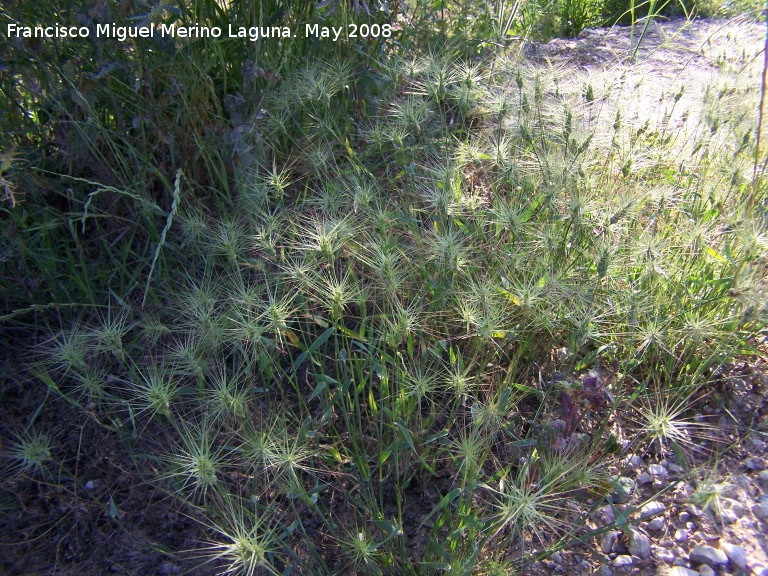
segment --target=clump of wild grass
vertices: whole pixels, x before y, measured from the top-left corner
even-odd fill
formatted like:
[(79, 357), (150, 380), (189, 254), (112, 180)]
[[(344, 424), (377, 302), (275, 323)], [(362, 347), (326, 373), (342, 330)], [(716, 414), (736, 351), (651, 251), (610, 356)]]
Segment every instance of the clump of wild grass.
[[(685, 136), (633, 109), (634, 90), (627, 78), (585, 77), (556, 67), (541, 71), (500, 53), (491, 60), (461, 58), (449, 48), (381, 58), (374, 68), (332, 57), (292, 67), (278, 83), (261, 70), (259, 87), (242, 91), (242, 110), (253, 109), (250, 138), (263, 146), (260, 163), (244, 148), (245, 134), (218, 133), (216, 143), (237, 140), (237, 178), (229, 178), (228, 154), (199, 139), (200, 169), (189, 182), (198, 197), (182, 197), (142, 310), (132, 305), (142, 272), (76, 278), (107, 315), (86, 308), (42, 339), (37, 369), (49, 386), (122, 432), (126, 428), (162, 467), (160, 478), (176, 499), (199, 505), (211, 542), (199, 552), (223, 573), (284, 573), (289, 565), (304, 573), (410, 573), (415, 561), (440, 570), (499, 572), (512, 564), (504, 550), (535, 539), (545, 549), (587, 521), (589, 507), (612, 486), (604, 474), (617, 442), (603, 433), (613, 410), (617, 426), (634, 430), (640, 444), (690, 460), (696, 440), (709, 428), (686, 415), (715, 370), (731, 356), (749, 349), (749, 335), (765, 327), (766, 219), (754, 209), (765, 198), (764, 182), (748, 178), (754, 114), (723, 110), (738, 103), (714, 93), (704, 95), (707, 110)], [(149, 216), (134, 238), (124, 230), (104, 246), (112, 263), (126, 269), (155, 251), (159, 231)], [(42, 472), (52, 460), (51, 442), (32, 431), (15, 439), (11, 455), (20, 470)], [(599, 375), (610, 353), (616, 358), (613, 379), (598, 379), (606, 394), (584, 386), (587, 370)], [(701, 484), (695, 501), (714, 507), (723, 496), (719, 485)], [(413, 558), (407, 539), (425, 541), (423, 558)], [(149, 429), (167, 432), (168, 443), (145, 442)], [(421, 490), (419, 526), (412, 526), (415, 489)], [(54, 244), (32, 236), (41, 258)], [(145, 201), (139, 194), (113, 192), (124, 201)], [(87, 289), (90, 281), (107, 285), (102, 294)], [(101, 141), (116, 144), (110, 131), (101, 131)], [(205, 188), (205, 171), (218, 177)]]
[(10, 449), (7, 456), (13, 461), (12, 468), (15, 472), (20, 474), (27, 473), (34, 473), (40, 475), (45, 474), (48, 470), (48, 465), (53, 462), (52, 449), (51, 441), (48, 436), (38, 431), (32, 430), (27, 430), (15, 435), (14, 440), (11, 442)]

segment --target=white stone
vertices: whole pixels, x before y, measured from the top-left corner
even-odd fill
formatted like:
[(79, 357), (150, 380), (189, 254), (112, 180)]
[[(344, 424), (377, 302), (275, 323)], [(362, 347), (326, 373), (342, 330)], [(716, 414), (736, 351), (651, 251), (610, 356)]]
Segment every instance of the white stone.
[(677, 487), (674, 492), (676, 496), (681, 499), (686, 500), (690, 498), (693, 494), (694, 490), (691, 485), (685, 482), (681, 482)]
[(746, 460), (744, 464), (749, 469), (755, 471), (761, 471), (766, 468), (765, 463), (761, 458), (751, 457)]
[(747, 565), (747, 557), (745, 548), (729, 543), (721, 543), (720, 546), (730, 560), (732, 564), (742, 570), (745, 570)]
[(689, 503), (685, 505), (686, 511), (692, 516), (696, 517), (700, 517), (702, 514), (702, 510), (693, 504)]
[(640, 485), (644, 485), (653, 482), (653, 476), (647, 473), (643, 472), (643, 473), (639, 474), (637, 478), (637, 483)]
[(699, 573), (696, 571), (683, 566), (675, 566), (668, 572), (669, 576), (699, 576)]
[(659, 541), (659, 545), (666, 548), (672, 548), (675, 544), (674, 540), (667, 538), (665, 538)]
[(650, 521), (647, 526), (649, 530), (655, 531), (659, 531), (663, 529), (665, 524), (665, 519), (662, 517), (657, 517)]
[(764, 494), (760, 498), (757, 505), (752, 508), (752, 512), (756, 517), (764, 519), (768, 519), (768, 495)]
[(731, 510), (739, 517), (743, 517), (746, 512), (746, 508), (744, 504), (740, 502), (734, 502), (731, 507)]
[(652, 501), (641, 508), (640, 518), (646, 518), (654, 516), (664, 512), (667, 508), (659, 501)]
[(676, 556), (674, 552), (665, 548), (657, 547), (653, 547), (653, 553), (654, 557), (663, 562), (670, 564), (675, 561), (674, 560)]
[(615, 516), (613, 510), (611, 506), (604, 506), (596, 509), (596, 515), (600, 522), (604, 525), (612, 524), (615, 520)]
[(686, 530), (682, 529), (678, 529), (675, 533), (674, 538), (676, 542), (684, 542), (688, 540), (688, 533)]
[(692, 534), (691, 539), (697, 541), (697, 542), (706, 543), (707, 539), (705, 534), (699, 530), (697, 530)]
[(611, 530), (606, 532), (603, 536), (601, 540), (601, 550), (606, 554), (610, 554), (613, 548), (614, 543), (619, 535), (619, 531)]
[(620, 567), (632, 565), (633, 561), (630, 555), (618, 555), (613, 561), (613, 567)]
[(710, 567), (706, 565), (701, 565), (703, 566), (700, 566), (698, 571), (700, 576), (715, 576), (715, 571)]
[(737, 513), (732, 509), (730, 508), (725, 508), (720, 510), (718, 517), (722, 523), (727, 524), (732, 524), (736, 522), (739, 517)]
[(637, 455), (632, 455), (627, 461), (626, 468), (633, 470), (639, 468), (643, 463), (642, 459)]
[(699, 564), (705, 564), (711, 566), (720, 565), (724, 565), (728, 563), (728, 558), (723, 551), (707, 545), (699, 545), (689, 552), (689, 558), (691, 562)]
[(664, 478), (668, 477), (669, 472), (662, 466), (658, 464), (653, 464), (648, 466), (648, 473), (652, 475), (660, 478)]
[(752, 482), (750, 477), (746, 474), (740, 474), (731, 477), (731, 481), (736, 485), (741, 488), (748, 491), (750, 488)]

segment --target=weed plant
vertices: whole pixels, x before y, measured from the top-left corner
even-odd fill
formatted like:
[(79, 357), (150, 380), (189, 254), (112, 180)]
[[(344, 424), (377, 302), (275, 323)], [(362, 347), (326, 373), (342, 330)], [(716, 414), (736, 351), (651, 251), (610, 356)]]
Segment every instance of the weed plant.
[[(737, 83), (743, 108), (713, 90), (701, 96), (702, 115), (687, 118), (686, 139), (661, 119), (622, 111), (624, 86), (556, 68), (531, 68), (500, 48), (469, 59), (455, 39), (416, 52), (372, 42), (365, 57), (326, 50), (313, 59), (285, 43), (265, 56), (259, 72), (231, 72), (238, 53), (226, 43), (210, 54), (196, 44), (162, 45), (124, 57), (132, 65), (75, 87), (66, 61), (48, 70), (46, 96), (21, 87), (31, 69), (19, 64), (13, 102), (59, 120), (39, 119), (33, 132), (23, 114), (2, 146), (17, 145), (29, 165), (8, 173), (14, 188), (27, 193), (2, 206), (2, 278), (4, 323), (30, 331), (29, 373), (121, 435), (130, 449), (154, 464), (154, 485), (196, 510), (211, 543), (189, 553), (226, 574), (333, 574), (351, 570), (367, 574), (500, 573), (587, 536), (589, 512), (610, 498), (617, 479), (606, 472), (625, 439), (638, 449), (696, 447), (696, 426), (686, 416), (689, 403), (735, 355), (755, 352), (756, 337), (765, 330), (766, 179), (753, 175), (756, 87)], [(263, 3), (264, 11), (223, 11), (217, 3), (193, 2), (187, 7), (203, 18), (303, 18), (304, 3)], [(24, 471), (42, 471), (51, 457), (49, 441), (31, 432), (16, 439), (11, 456)], [(345, 1), (309, 9), (315, 17), (341, 23), (353, 13)], [(168, 436), (163, 442), (149, 439), (149, 426)], [(105, 45), (104, 59), (116, 57), (117, 47)], [(419, 40), (400, 30), (402, 45)], [(146, 18), (172, 18), (156, 8)]]

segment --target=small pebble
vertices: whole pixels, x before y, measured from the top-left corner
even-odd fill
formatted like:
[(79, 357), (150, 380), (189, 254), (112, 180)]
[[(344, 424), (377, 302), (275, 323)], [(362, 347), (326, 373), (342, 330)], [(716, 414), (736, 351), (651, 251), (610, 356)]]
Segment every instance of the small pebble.
[(627, 555), (618, 555), (613, 561), (613, 567), (622, 567), (632, 565), (633, 563), (631, 556)]
[(604, 525), (612, 524), (615, 520), (615, 516), (613, 510), (611, 506), (604, 506), (596, 510), (596, 515), (600, 522)]
[(764, 519), (768, 519), (768, 494), (764, 494), (760, 496), (758, 504), (752, 508), (752, 512), (756, 517)]
[(674, 540), (677, 542), (684, 542), (688, 540), (688, 532), (683, 529), (679, 529), (675, 531)]
[(736, 515), (740, 517), (744, 515), (747, 511), (744, 504), (740, 502), (734, 502), (731, 507), (731, 509)]
[(661, 531), (664, 527), (665, 523), (665, 519), (662, 517), (657, 517), (650, 521), (647, 526), (648, 529), (654, 531)]
[(608, 565), (602, 565), (599, 572), (600, 576), (613, 576), (613, 573), (611, 569)]
[(763, 482), (768, 483), (768, 470), (763, 470), (765, 471), (761, 471), (758, 475), (758, 479)]
[(757, 471), (761, 471), (766, 468), (765, 463), (761, 458), (751, 457), (746, 460), (744, 464), (750, 470)]
[(689, 552), (689, 558), (692, 563), (703, 564), (710, 566), (717, 565), (724, 565), (728, 563), (728, 558), (723, 551), (707, 545), (699, 545)]
[(637, 478), (637, 482), (639, 485), (643, 485), (651, 483), (654, 479), (652, 478), (654, 477), (649, 474), (644, 472), (640, 474), (639, 474)]
[(562, 554), (559, 552), (557, 552), (552, 555), (552, 560), (558, 564), (562, 564), (563, 560)]
[(175, 574), (179, 572), (180, 568), (171, 562), (167, 561), (162, 563), (158, 571), (158, 574), (162, 575)]
[(715, 576), (715, 571), (710, 567), (706, 565), (703, 565), (699, 567), (698, 571), (700, 576)]
[(652, 501), (641, 508), (640, 518), (646, 518), (654, 516), (663, 513), (666, 509), (665, 505), (658, 501)]
[(98, 485), (98, 481), (90, 480), (86, 482), (85, 487), (86, 491), (91, 491), (95, 489)]
[(648, 467), (648, 473), (652, 475), (660, 478), (664, 478), (668, 477), (669, 472), (662, 466), (658, 464), (653, 464)]
[(675, 546), (675, 542), (671, 539), (667, 538), (665, 538), (659, 541), (659, 545), (666, 548), (670, 548), (674, 546)]
[(669, 572), (669, 576), (699, 576), (699, 573), (686, 567), (678, 565), (672, 568)]
[(675, 561), (675, 553), (671, 550), (664, 548), (658, 547), (654, 547), (653, 552), (654, 557), (663, 562), (670, 564)]
[(635, 486), (634, 487), (635, 482), (630, 478), (624, 477), (620, 477), (615, 486), (615, 491), (611, 494), (614, 503), (625, 503), (629, 501), (630, 495), (634, 492)]
[(764, 443), (759, 437), (755, 436), (750, 436), (749, 441), (752, 445), (754, 447), (758, 449), (762, 449), (764, 445)]
[(750, 477), (746, 474), (740, 474), (731, 477), (732, 482), (739, 487), (748, 491), (752, 482)]
[(693, 504), (689, 503), (684, 506), (689, 513), (690, 514), (695, 517), (699, 517), (702, 515), (702, 511), (696, 506)]
[(719, 545), (728, 557), (732, 564), (742, 570), (745, 570), (747, 565), (747, 557), (745, 548), (729, 543), (722, 543)]
[(687, 483), (682, 481), (674, 491), (676, 497), (685, 500), (689, 499), (692, 495), (694, 491), (690, 484)]
[(619, 535), (619, 531), (612, 530), (606, 532), (603, 536), (601, 540), (601, 550), (606, 554), (610, 554), (613, 548), (614, 543)]
[(700, 531), (696, 531), (692, 534), (691, 539), (698, 542), (706, 542), (707, 539), (704, 533)]
[(632, 455), (627, 461), (626, 468), (632, 470), (639, 468), (643, 463), (641, 458), (637, 455)]
[(725, 508), (720, 510), (718, 517), (722, 523), (727, 524), (732, 524), (736, 522), (739, 517), (733, 509), (729, 508)]
[(636, 529), (630, 526), (630, 531), (628, 547), (629, 553), (642, 559), (646, 559), (650, 557), (651, 553), (650, 541), (646, 536)]
[(690, 513), (683, 511), (678, 515), (678, 519), (680, 522), (685, 523), (689, 521), (691, 517)]
[(668, 467), (668, 469), (670, 472), (678, 474), (683, 472), (683, 468), (679, 465), (674, 463), (670, 463)]

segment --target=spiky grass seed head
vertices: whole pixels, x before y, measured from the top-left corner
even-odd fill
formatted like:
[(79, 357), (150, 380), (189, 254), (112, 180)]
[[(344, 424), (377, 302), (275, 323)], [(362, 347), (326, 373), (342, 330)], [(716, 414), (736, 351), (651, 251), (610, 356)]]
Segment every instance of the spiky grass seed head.
[(16, 435), (15, 439), (12, 443), (9, 455), (14, 461), (16, 470), (20, 473), (24, 473), (32, 471), (42, 475), (46, 470), (46, 466), (52, 461), (51, 444), (48, 437), (36, 431), (26, 431)]

